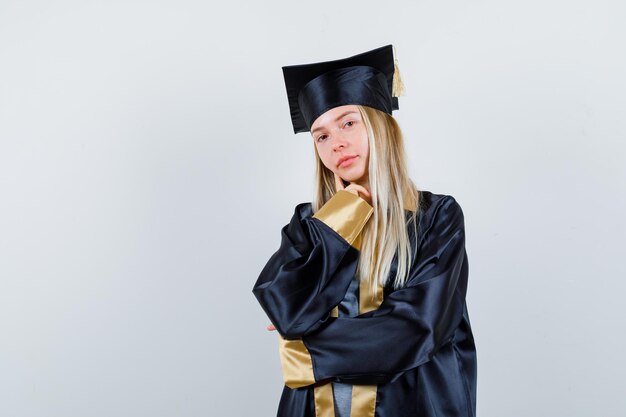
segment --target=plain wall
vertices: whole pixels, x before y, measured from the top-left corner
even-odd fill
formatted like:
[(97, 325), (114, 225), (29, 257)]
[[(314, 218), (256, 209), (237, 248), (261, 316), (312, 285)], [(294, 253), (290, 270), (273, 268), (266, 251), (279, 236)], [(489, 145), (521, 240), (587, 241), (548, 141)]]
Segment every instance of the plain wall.
[(624, 1), (547, 0), (518, 2), (484, 1), (207, 2), (203, 1), (0, 1), (0, 415), (9, 417), (274, 416), (282, 388), (276, 334), (264, 330), (269, 322), (250, 291), (261, 269), (280, 243), (280, 229), (288, 222), (297, 203), (313, 199), (314, 150), (310, 135), (293, 134), (280, 66), (342, 58), (393, 43), (407, 90), (395, 115), (404, 131), (412, 176), (421, 189), (454, 196), (464, 209), (470, 270), (468, 305), (478, 352), (478, 415), (482, 417), (520, 416), (615, 417), (626, 415), (625, 375), (626, 211), (626, 73)]

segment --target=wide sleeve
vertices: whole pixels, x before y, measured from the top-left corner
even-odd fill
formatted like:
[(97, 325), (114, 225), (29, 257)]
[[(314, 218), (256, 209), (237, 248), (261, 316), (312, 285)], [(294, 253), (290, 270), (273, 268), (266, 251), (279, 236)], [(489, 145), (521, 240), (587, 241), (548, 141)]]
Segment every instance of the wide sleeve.
[(353, 383), (376, 384), (392, 381), (403, 372), (429, 361), (439, 348), (450, 341), (463, 316), (468, 275), (468, 263), (465, 246), (464, 219), (462, 209), (452, 196), (444, 196), (430, 207), (433, 212), (429, 226), (424, 232), (406, 287), (393, 292), (386, 297), (378, 309), (355, 317), (330, 318), (328, 324), (318, 331), (302, 338), (307, 351), (311, 355), (314, 381), (331, 380)]
[(299, 204), (290, 222), (282, 228), (280, 246), (263, 268), (253, 288), (253, 293), (280, 335), (286, 339), (296, 339), (319, 328), (329, 319), (331, 310), (340, 303), (355, 273), (358, 259), (357, 241), (361, 231), (373, 212), (373, 207), (364, 199), (348, 191), (341, 190), (331, 197), (313, 216), (309, 204)]

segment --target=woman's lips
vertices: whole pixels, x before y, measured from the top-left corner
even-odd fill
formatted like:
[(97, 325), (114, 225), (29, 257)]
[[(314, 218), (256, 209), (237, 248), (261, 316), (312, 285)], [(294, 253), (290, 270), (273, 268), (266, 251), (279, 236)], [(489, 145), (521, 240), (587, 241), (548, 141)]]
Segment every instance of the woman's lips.
[(339, 167), (346, 167), (352, 164), (352, 163), (356, 158), (356, 156), (352, 157), (351, 157), (345, 160), (339, 164)]

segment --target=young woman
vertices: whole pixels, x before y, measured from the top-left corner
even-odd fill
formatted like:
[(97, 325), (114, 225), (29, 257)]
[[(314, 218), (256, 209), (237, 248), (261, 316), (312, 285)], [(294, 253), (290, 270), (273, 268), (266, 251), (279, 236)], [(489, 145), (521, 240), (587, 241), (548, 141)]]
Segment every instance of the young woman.
[(406, 417), (474, 417), (476, 408), (476, 353), (465, 299), (468, 277), (468, 262), (465, 248), (464, 217), (461, 207), (452, 196), (417, 189), (409, 177), (402, 134), (391, 113), (398, 108), (396, 99), (401, 89), (391, 44), (350, 58), (283, 68), (295, 133), (310, 131), (317, 159), (317, 192), (313, 202), (297, 204), (290, 222), (282, 228), (281, 246), (269, 259), (252, 290), (272, 323), (267, 329), (278, 331), (280, 358), (285, 385), (278, 409), (278, 417)]

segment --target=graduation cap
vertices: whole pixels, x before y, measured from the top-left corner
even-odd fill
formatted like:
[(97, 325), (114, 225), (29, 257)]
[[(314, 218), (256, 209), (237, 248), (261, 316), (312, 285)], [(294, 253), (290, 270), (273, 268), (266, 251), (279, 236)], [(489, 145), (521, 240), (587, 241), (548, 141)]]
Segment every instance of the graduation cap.
[(309, 131), (314, 121), (321, 115), (332, 108), (344, 105), (365, 105), (392, 114), (392, 110), (399, 109), (397, 97), (403, 93), (403, 87), (391, 44), (347, 58), (323, 62), (282, 67), (286, 87), (294, 133)]

